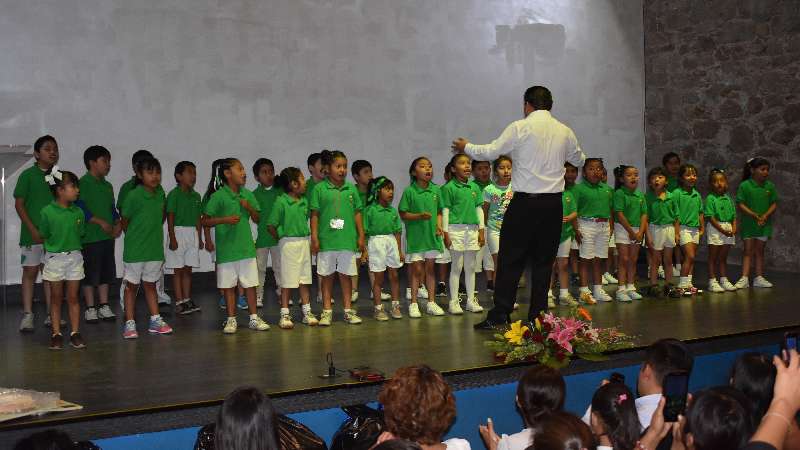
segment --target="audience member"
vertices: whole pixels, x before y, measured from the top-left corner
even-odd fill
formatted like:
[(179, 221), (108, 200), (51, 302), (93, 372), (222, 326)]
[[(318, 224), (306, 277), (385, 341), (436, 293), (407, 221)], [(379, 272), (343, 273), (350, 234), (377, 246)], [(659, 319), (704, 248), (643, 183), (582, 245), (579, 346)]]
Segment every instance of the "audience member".
[(637, 413), (632, 392), (624, 383), (612, 382), (600, 387), (595, 393), (592, 400), (591, 427), (593, 433), (596, 438), (600, 448), (619, 450), (633, 450), (639, 438), (641, 431), (641, 427)]
[(228, 394), (218, 414), (215, 431), (215, 450), (279, 450), (277, 430), (276, 414), (269, 398), (254, 387), (241, 387)]
[(597, 448), (592, 432), (588, 426), (577, 417), (565, 412), (557, 412), (547, 417), (542, 425), (542, 431), (535, 438), (535, 446), (531, 446), (526, 450), (596, 450)]

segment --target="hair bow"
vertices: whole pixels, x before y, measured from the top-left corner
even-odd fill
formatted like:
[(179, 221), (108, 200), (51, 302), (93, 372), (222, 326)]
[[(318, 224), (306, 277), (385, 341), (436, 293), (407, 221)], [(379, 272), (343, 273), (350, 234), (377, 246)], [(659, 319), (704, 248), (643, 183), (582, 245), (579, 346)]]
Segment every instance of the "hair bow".
[(370, 190), (367, 197), (367, 205), (372, 204), (377, 202), (379, 197), (379, 192), (388, 179), (384, 176), (381, 176), (375, 179), (374, 179), (371, 185)]
[(618, 395), (616, 402), (619, 406), (620, 405), (625, 401), (628, 399), (627, 394), (623, 394), (625, 393)]
[(45, 181), (49, 184), (47, 185), (53, 186), (57, 184), (57, 180), (60, 181), (62, 180), (62, 173), (56, 164), (51, 169), (49, 173), (45, 177)]

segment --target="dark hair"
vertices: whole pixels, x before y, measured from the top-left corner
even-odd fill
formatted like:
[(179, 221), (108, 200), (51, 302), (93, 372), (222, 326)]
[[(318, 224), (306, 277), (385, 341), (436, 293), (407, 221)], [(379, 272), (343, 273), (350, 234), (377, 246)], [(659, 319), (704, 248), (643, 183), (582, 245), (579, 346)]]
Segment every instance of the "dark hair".
[(361, 159), (354, 161), (351, 165), (351, 173), (354, 177), (358, 175), (363, 168), (368, 168), (372, 169), (372, 165), (368, 161)]
[(564, 168), (573, 168), (577, 170), (577, 166), (576, 166), (571, 163), (567, 161), (564, 164)]
[(773, 397), (773, 392), (776, 375), (776, 369), (771, 360), (767, 355), (752, 352), (739, 355), (731, 369), (731, 386), (741, 392), (748, 398), (751, 405), (752, 420), (754, 425), (758, 425), (768, 409)]
[(416, 180), (414, 173), (414, 172), (416, 168), (417, 164), (424, 160), (427, 161), (432, 164), (429, 158), (424, 156), (422, 156), (415, 158), (411, 163), (411, 164), (409, 168), (409, 173), (412, 183)]
[(90, 168), (90, 162), (95, 161), (103, 157), (110, 159), (111, 157), (109, 150), (102, 146), (98, 145), (94, 145), (89, 147), (84, 151), (83, 158), (85, 166), (87, 170)]
[(751, 415), (747, 398), (740, 392), (728, 386), (720, 386), (701, 391), (695, 394), (691, 403), (687, 408), (684, 435), (692, 433), (695, 450), (738, 449), (745, 445), (754, 432), (754, 425), (751, 420)]
[(291, 182), (298, 182), (302, 175), (302, 171), (295, 167), (285, 167), (281, 172), (275, 179), (274, 184), (275, 187), (280, 189), (287, 193), (291, 192)]
[(751, 178), (752, 174), (752, 170), (762, 166), (771, 166), (770, 162), (764, 158), (760, 157), (755, 157), (748, 160), (745, 164), (743, 170), (742, 181), (744, 181)]
[(666, 178), (667, 175), (663, 167), (657, 166), (659, 167), (654, 167), (648, 172), (647, 176), (649, 181), (654, 177), (660, 175), (660, 176), (664, 176)]
[(687, 163), (688, 164), (683, 164), (679, 167), (678, 174), (678, 182), (679, 186), (684, 187), (683, 176), (690, 171), (694, 171), (696, 175), (698, 173), (697, 169), (694, 165)]
[(322, 158), (321, 153), (315, 152), (309, 155), (307, 159), (307, 165), (309, 166), (313, 166), (318, 161)]
[[(57, 194), (58, 188), (62, 188), (69, 184), (73, 184), (77, 188), (79, 184), (79, 178), (73, 173), (69, 171), (59, 171), (60, 175), (60, 180), (57, 176), (53, 176), (53, 183), (48, 182), (48, 185), (53, 196), (57, 199)], [(52, 167), (51, 169), (46, 172), (45, 175), (51, 175), (53, 171)]]
[(136, 176), (134, 180), (134, 185), (136, 186), (141, 185), (143, 181), (140, 174), (145, 171), (155, 170), (160, 173), (162, 169), (159, 160), (153, 157), (145, 158), (138, 161), (135, 168)]
[(275, 411), (269, 398), (254, 387), (241, 387), (236, 389), (227, 396), (219, 411), (216, 423), (215, 434), (215, 449), (220, 450), (278, 450), (278, 429)]
[(630, 168), (636, 168), (633, 166), (624, 165), (620, 165), (614, 168), (613, 173), (615, 178), (614, 187), (615, 189), (619, 189), (624, 183), (624, 175), (626, 170)]
[(482, 163), (487, 163), (491, 170), (491, 163), (488, 161), (484, 161), (473, 159), (471, 162), (471, 167), (473, 171), (476, 167), (478, 165)]
[(681, 162), (681, 159), (679, 155), (675, 152), (669, 152), (662, 156), (662, 166), (664, 166), (665, 167), (668, 161), (673, 158), (677, 158), (679, 163)]
[(258, 158), (253, 165), (252, 168), (253, 173), (255, 177), (258, 177), (258, 175), (262, 166), (266, 165), (270, 166), (273, 170), (274, 172), (274, 166), (273, 161), (267, 158)]
[(194, 163), (190, 161), (180, 161), (175, 167), (174, 171), (174, 175), (177, 182), (177, 176), (183, 173), (188, 167), (192, 167), (196, 169), (196, 167)]
[(508, 161), (513, 167), (513, 162), (511, 158), (509, 156), (505, 155), (500, 155), (499, 157), (495, 159), (492, 163), (492, 170), (496, 172), (501, 162)]
[(332, 163), (335, 158), (334, 153), (335, 152), (342, 153), (340, 154), (345, 155), (341, 152), (337, 151), (336, 150), (332, 151), (325, 149), (320, 153), (321, 164), (324, 166), (328, 166)]
[(451, 171), (454, 170), (456, 162), (461, 158), (467, 158), (472, 163), (470, 156), (463, 153), (457, 153), (452, 156), (450, 161)]
[(57, 142), (55, 138), (53, 136), (49, 135), (45, 135), (36, 139), (35, 143), (34, 144), (34, 152), (39, 152), (45, 143), (50, 142), (54, 143), (57, 147)]
[(379, 203), (379, 192), (384, 188), (388, 187), (394, 189), (394, 185), (391, 180), (384, 176), (382, 176), (371, 179), (367, 187), (367, 201), (366, 205), (361, 205), (364, 207), (374, 203)]
[(140, 149), (133, 153), (131, 162), (134, 167), (142, 160), (146, 159), (147, 158), (154, 158), (154, 155), (149, 151), (144, 149)]
[(372, 449), (375, 450), (420, 450), (423, 448), (417, 443), (412, 441), (401, 439), (390, 439), (392, 440), (385, 441)]
[(597, 414), (602, 421), (605, 428), (605, 432), (610, 440), (614, 449), (621, 450), (633, 450), (637, 441), (640, 437), (641, 427), (635, 405), (634, 395), (625, 384), (612, 382), (600, 387), (594, 394), (591, 405), (592, 414)]
[(452, 173), (453, 165), (451, 161), (447, 161), (449, 162), (445, 165), (443, 175), (445, 179), (445, 181), (449, 181), (452, 177)]
[(211, 175), (208, 187), (203, 197), (204, 201), (208, 200), (211, 196), (214, 193), (223, 186), (227, 184), (227, 179), (224, 174), (224, 170), (229, 170), (238, 160), (235, 158), (223, 158), (213, 161), (211, 169)]
[(551, 92), (545, 87), (541, 86), (532, 86), (525, 91), (524, 98), (525, 102), (527, 103), (536, 110), (552, 110), (553, 101)]
[(564, 405), (566, 388), (564, 379), (558, 370), (541, 365), (532, 367), (523, 375), (518, 384), (516, 392), (518, 404), (527, 427), (541, 429), (541, 423), (544, 418), (557, 411), (561, 411)]
[(683, 371), (691, 373), (693, 365), (693, 356), (689, 348), (682, 341), (672, 338), (667, 338), (656, 341), (645, 350), (645, 356), (643, 364), (648, 366), (652, 369), (656, 376), (659, 386), (663, 386), (664, 377), (670, 373), (675, 372)]
[(578, 418), (571, 414), (564, 412), (555, 412), (546, 419), (542, 425), (542, 432), (535, 435), (535, 450), (596, 450), (596, 445), (595, 440), (590, 428)]
[(724, 170), (719, 168), (712, 168), (709, 173), (708, 181), (710, 185), (711, 184), (715, 175), (719, 174), (726, 178), (727, 180), (727, 176)]
[(582, 167), (582, 172), (585, 174), (587, 166), (591, 163), (596, 162), (600, 164), (601, 169), (604, 169), (603, 158), (590, 157), (585, 159), (584, 164)]
[(76, 445), (67, 433), (63, 431), (55, 429), (50, 429), (38, 432), (29, 435), (17, 441), (13, 449), (16, 450), (72, 450), (77, 448)]

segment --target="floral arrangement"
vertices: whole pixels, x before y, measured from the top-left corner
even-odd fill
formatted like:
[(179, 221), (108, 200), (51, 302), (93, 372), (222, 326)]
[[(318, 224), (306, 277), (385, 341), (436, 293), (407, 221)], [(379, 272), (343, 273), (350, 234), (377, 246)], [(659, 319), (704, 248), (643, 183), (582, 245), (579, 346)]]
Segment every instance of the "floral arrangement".
[(606, 360), (605, 352), (633, 347), (633, 337), (621, 332), (616, 328), (596, 328), (592, 326), (592, 318), (588, 311), (581, 307), (573, 307), (566, 315), (562, 316), (542, 312), (532, 323), (524, 326), (521, 320), (513, 323), (510, 329), (503, 334), (495, 334), (495, 340), (485, 342), (486, 346), (493, 350), (496, 357), (506, 362), (521, 361), (535, 361), (554, 368), (562, 368), (568, 366), (573, 357), (594, 361)]

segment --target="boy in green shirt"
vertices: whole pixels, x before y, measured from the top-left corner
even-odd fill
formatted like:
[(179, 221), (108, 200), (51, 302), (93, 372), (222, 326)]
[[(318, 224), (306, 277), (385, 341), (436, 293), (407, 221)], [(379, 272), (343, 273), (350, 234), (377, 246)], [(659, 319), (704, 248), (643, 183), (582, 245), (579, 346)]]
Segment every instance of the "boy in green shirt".
[[(316, 185), (324, 181), (329, 168), (324, 165), (322, 155), (324, 154), (328, 155), (330, 153), (328, 150), (324, 150), (320, 153), (316, 152), (309, 155), (307, 159), (307, 165), (309, 172), (309, 177), (306, 182), (306, 186), (304, 195), (309, 201)], [(316, 300), (317, 303), (322, 303), (322, 277), (317, 275), (318, 286)], [(316, 255), (312, 253), (312, 266), (316, 266)]]
[[(122, 232), (118, 213), (116, 209), (113, 186), (106, 180), (111, 166), (111, 154), (105, 147), (96, 145), (85, 149), (83, 157), (87, 172), (80, 180), (80, 196), (76, 203), (90, 218), (86, 225), (86, 233), (82, 238), (83, 247), (82, 252), (86, 277), (83, 280), (83, 293), (86, 304), (85, 319), (87, 323), (96, 323), (100, 320), (113, 321), (117, 318), (109, 305), (109, 286), (116, 278), (115, 240)], [(99, 308), (95, 308), (95, 288), (99, 299)]]
[[(256, 290), (257, 307), (263, 307), (264, 287), (267, 267), (270, 260), (276, 287), (276, 293), (280, 298), (281, 286), (281, 278), (280, 253), (277, 245), (277, 241), (267, 230), (267, 221), (261, 219), (257, 225), (256, 256), (259, 278), (259, 284)], [(282, 190), (274, 186), (275, 174), (273, 162), (266, 158), (259, 158), (252, 167), (253, 173), (259, 184), (253, 193), (261, 209), (264, 219), (268, 217), (272, 210), (277, 198), (281, 195)]]
[[(728, 182), (726, 174), (721, 169), (712, 169), (709, 176), (709, 183), (712, 190), (705, 199), (704, 216), (708, 223), (706, 236), (708, 245), (709, 291), (716, 292), (735, 291), (736, 287), (727, 279), (727, 257), (730, 249), (735, 243), (735, 237), (737, 229), (736, 208), (733, 201), (728, 194)], [(716, 278), (719, 273), (719, 280)]]
[[(355, 160), (351, 166), (351, 171), (361, 202), (363, 209), (367, 206), (368, 187), (370, 182), (373, 178), (373, 169), (371, 163), (365, 160)], [(359, 293), (359, 276), (357, 275), (352, 278), (352, 302), (357, 301)], [(370, 283), (371, 287), (374, 281), (372, 272), (368, 272)], [(383, 299), (391, 298), (388, 295), (382, 294)]]
[(165, 256), (166, 261), (165, 267), (174, 271), (173, 280), (176, 299), (176, 313), (183, 315), (190, 314), (201, 310), (191, 299), (192, 269), (200, 266), (199, 259), (199, 250), (203, 248), (202, 231), (200, 224), (201, 207), (201, 197), (194, 189), (196, 182), (196, 167), (191, 161), (181, 161), (175, 167), (174, 174), (177, 186), (171, 190), (167, 198), (166, 206), (169, 244)]
[[(18, 330), (31, 333), (34, 329), (34, 316), (32, 310), (32, 304), (35, 284), (39, 273), (44, 263), (44, 255), (43, 240), (38, 229), (41, 218), (40, 211), (54, 199), (50, 189), (45, 181), (45, 173), (53, 168), (59, 160), (59, 149), (55, 138), (47, 134), (37, 139), (34, 144), (33, 155), (35, 159), (34, 165), (26, 169), (19, 175), (13, 194), (15, 201), (15, 209), (21, 221), (19, 242), (21, 255), (22, 276), (21, 285), (23, 309), (23, 315)], [(50, 286), (44, 282), (44, 291), (48, 312), (45, 325), (50, 327)]]
[[(488, 238), (486, 243), (482, 246), (476, 255), (476, 261), (474, 269), (475, 273), (479, 273), (486, 269), (486, 276), (487, 290), (490, 286), (493, 291), (494, 271), (494, 262), (488, 247)], [(480, 189), (482, 194), (485, 189), (492, 184), (491, 175), (491, 163), (487, 161), (472, 160), (471, 167), (473, 181)]]

